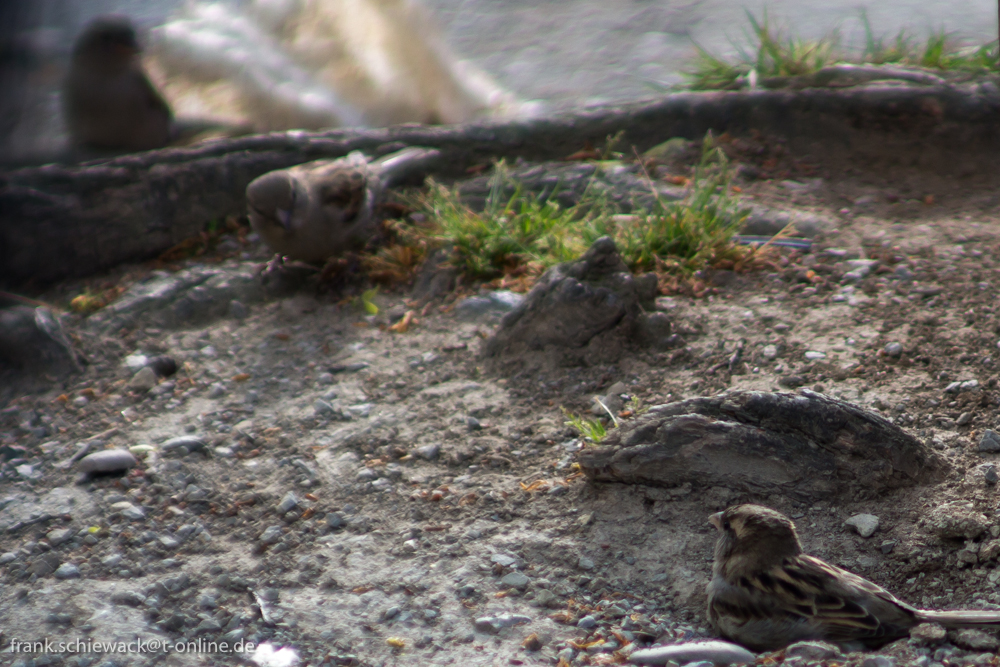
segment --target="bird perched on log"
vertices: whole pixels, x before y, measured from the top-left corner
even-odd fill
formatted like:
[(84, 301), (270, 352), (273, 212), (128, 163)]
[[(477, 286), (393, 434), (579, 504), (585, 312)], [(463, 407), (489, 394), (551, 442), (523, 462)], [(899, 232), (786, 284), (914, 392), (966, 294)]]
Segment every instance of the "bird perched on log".
[(873, 648), (909, 635), (909, 629), (923, 622), (938, 623), (946, 627), (1000, 627), (1000, 612), (975, 610), (937, 611), (918, 609), (900, 600), (881, 587), (854, 574), (803, 553), (793, 521), (775, 511), (758, 505), (740, 505), (712, 515), (709, 520), (720, 532), (715, 549), (713, 576), (708, 586), (708, 615), (713, 626), (721, 635), (754, 650), (776, 650), (801, 640), (824, 640), (840, 645), (846, 650)]
[(84, 30), (74, 45), (69, 71), (62, 90), (63, 109), (72, 144), (77, 150), (100, 154), (148, 150), (165, 146), (171, 141), (172, 113), (170, 107), (149, 80), (139, 58), (140, 49), (132, 23), (124, 16), (105, 16), (94, 20)]
[(440, 155), (436, 150), (412, 147), (371, 161), (357, 150), (342, 158), (310, 162), (286, 169), (266, 173), (250, 183), (246, 190), (249, 218), (252, 227), (279, 256), (306, 262), (321, 262), (350, 250), (360, 248), (376, 231), (375, 209), (385, 189), (416, 177), (422, 177), (426, 167)]

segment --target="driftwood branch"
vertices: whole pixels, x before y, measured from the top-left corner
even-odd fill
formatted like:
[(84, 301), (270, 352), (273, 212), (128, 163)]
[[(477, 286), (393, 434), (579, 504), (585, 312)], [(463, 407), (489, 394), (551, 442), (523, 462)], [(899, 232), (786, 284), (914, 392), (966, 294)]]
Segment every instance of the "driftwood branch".
[[(996, 122), (1000, 91), (992, 81), (961, 86), (890, 86), (834, 90), (819, 89), (677, 94), (653, 101), (590, 110), (559, 116), (511, 122), (487, 122), (441, 127), (406, 125), (382, 129), (340, 130), (316, 133), (286, 132), (224, 140), (190, 148), (161, 150), (79, 165), (51, 165), (0, 174), (0, 286), (42, 284), (64, 278), (88, 275), (124, 261), (146, 259), (199, 232), (208, 221), (243, 212), (245, 185), (262, 173), (315, 159), (342, 156), (355, 149), (378, 154), (411, 145), (434, 147), (443, 153), (441, 176), (461, 176), (472, 166), (486, 164), (499, 157), (550, 160), (570, 155), (588, 144), (601, 146), (609, 136), (622, 132), (624, 144), (643, 150), (672, 137), (698, 138), (708, 130), (744, 134), (755, 131), (787, 139), (791, 146), (865, 161), (869, 165), (887, 162), (925, 163), (937, 169), (983, 170), (993, 168), (1000, 144), (1000, 125)], [(941, 159), (961, 151), (962, 161)]]

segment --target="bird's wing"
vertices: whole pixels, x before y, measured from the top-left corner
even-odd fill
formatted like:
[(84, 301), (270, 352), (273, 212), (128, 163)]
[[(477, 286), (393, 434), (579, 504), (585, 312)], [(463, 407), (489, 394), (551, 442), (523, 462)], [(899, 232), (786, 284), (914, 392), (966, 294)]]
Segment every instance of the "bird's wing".
[(357, 218), (365, 203), (368, 177), (368, 170), (364, 168), (345, 167), (330, 170), (317, 186), (321, 204), (325, 207), (332, 207), (341, 213), (341, 219), (346, 223), (351, 223)]
[(809, 556), (799, 556), (785, 561), (747, 581), (748, 585), (766, 594), (782, 611), (800, 616), (821, 628), (824, 635), (832, 641), (864, 640), (897, 635), (902, 629), (913, 625), (914, 610), (877, 585), (851, 573)]
[(168, 104), (146, 75), (141, 69), (136, 69), (130, 73), (134, 79), (144, 106), (148, 109), (162, 113), (168, 120), (172, 118), (172, 112)]

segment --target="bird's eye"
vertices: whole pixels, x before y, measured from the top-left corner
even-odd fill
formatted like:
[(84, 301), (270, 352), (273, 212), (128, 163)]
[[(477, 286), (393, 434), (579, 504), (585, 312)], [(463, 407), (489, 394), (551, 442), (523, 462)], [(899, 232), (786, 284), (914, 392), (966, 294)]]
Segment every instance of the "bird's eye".
[(731, 529), (731, 525), (729, 520), (723, 520), (722, 525), (723, 529), (725, 530), (729, 530)]

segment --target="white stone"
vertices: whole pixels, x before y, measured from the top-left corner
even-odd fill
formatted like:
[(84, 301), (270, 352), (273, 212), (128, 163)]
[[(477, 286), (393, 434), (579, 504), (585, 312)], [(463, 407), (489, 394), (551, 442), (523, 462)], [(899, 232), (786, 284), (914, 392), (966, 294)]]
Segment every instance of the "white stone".
[(879, 520), (877, 516), (863, 513), (852, 516), (844, 522), (846, 526), (854, 527), (858, 534), (865, 538), (871, 537), (879, 527)]

